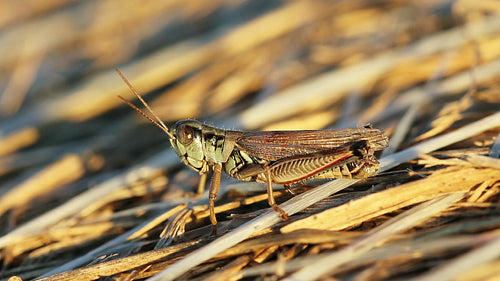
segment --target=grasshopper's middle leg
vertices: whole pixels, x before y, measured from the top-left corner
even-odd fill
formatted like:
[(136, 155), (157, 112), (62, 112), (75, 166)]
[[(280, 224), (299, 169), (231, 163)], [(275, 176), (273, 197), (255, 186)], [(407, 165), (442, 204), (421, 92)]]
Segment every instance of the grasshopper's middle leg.
[(211, 223), (213, 226), (213, 235), (217, 235), (217, 222), (214, 209), (215, 207), (215, 200), (217, 196), (219, 190), (221, 177), (222, 165), (219, 163), (217, 163), (213, 165), (213, 174), (210, 186), (209, 193), (209, 201), (210, 219)]
[(268, 201), (270, 206), (277, 212), (278, 212), (283, 220), (287, 220), (290, 218), (288, 214), (276, 204), (273, 194), (272, 181), (271, 174), (271, 170), (269, 167), (265, 167), (265, 171), (267, 187)]
[(202, 175), (201, 173), (200, 179), (198, 185), (197, 191), (194, 197), (194, 199), (195, 201), (199, 199), (200, 196), (204, 193), (206, 182), (207, 177), (208, 173), (203, 173)]

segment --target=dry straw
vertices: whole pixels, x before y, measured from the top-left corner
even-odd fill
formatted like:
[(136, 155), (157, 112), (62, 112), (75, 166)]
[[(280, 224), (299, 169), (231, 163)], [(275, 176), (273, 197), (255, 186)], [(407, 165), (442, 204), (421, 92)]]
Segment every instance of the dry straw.
[[(0, 258), (3, 265), (0, 280), (56, 280), (225, 280), (256, 279), (293, 280), (354, 279), (359, 280), (430, 279), (497, 280), (499, 264), (498, 245), (500, 179), (499, 174), (500, 98), (498, 80), (500, 73), (500, 10), (497, 1), (321, 1), (179, 1), (27, 1), (21, 10), (6, 1), (0, 2), (0, 82)], [(210, 236), (207, 193), (196, 194), (198, 176), (182, 166), (163, 133), (125, 106), (118, 95), (138, 104), (113, 69), (119, 68), (167, 124), (190, 117), (226, 129), (256, 130), (297, 129), (321, 129), (327, 127), (359, 127), (370, 123), (390, 136), (390, 147), (380, 156), (381, 174), (364, 180), (339, 180), (310, 182), (292, 189), (297, 195), (293, 197), (276, 185), (275, 197), (292, 219), (285, 222), (267, 206), (267, 196), (262, 184), (237, 182), (224, 176), (215, 209), (220, 227), (219, 237)]]

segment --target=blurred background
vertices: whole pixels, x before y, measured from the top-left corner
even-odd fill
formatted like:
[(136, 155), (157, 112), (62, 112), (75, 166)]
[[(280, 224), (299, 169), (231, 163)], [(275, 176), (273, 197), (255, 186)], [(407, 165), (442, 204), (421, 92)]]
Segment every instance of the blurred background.
[[(4, 264), (2, 278), (20, 274), (28, 278), (37, 277), (62, 264), (81, 249), (80, 243), (94, 247), (145, 220), (140, 215), (114, 224), (104, 231), (86, 230), (71, 236), (72, 242), (51, 232), (50, 240), (46, 231), (57, 224), (73, 227), (83, 221), (135, 207), (184, 198), (186, 193), (193, 194), (197, 181), (196, 174), (187, 171), (173, 155), (166, 135), (117, 98), (118, 94), (142, 107), (114, 70), (119, 68), (168, 125), (178, 120), (190, 118), (227, 129), (257, 130), (341, 128), (362, 126), (369, 123), (391, 135), (406, 112), (411, 108), (417, 116), (400, 145), (406, 147), (472, 120), (498, 111), (500, 102), (500, 1), (444, 0), (431, 1), (367, 0), (331, 1), (315, 0), (275, 1), (271, 0), (159, 1), (113, 0), (85, 1), (63, 0), (2, 0), (0, 6), (0, 233), (1, 258)], [(90, 188), (106, 183), (127, 171), (127, 183), (115, 184), (116, 189), (137, 181), (128, 174), (146, 163), (153, 167), (148, 174), (134, 175), (146, 183), (129, 188), (127, 194), (103, 193), (101, 197), (112, 196), (95, 205), (90, 204), (96, 197), (70, 212), (46, 222), (42, 227), (19, 232), (18, 239), (11, 240), (7, 234), (66, 203)], [(491, 132), (477, 148), (486, 153), (495, 132)]]

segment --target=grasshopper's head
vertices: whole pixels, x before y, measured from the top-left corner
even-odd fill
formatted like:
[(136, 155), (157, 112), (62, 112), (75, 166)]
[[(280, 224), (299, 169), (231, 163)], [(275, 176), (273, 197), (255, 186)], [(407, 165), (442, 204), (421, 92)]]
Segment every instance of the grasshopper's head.
[(161, 129), (169, 136), (172, 147), (183, 163), (192, 169), (201, 173), (206, 173), (209, 169), (208, 163), (205, 159), (205, 155), (203, 147), (204, 143), (202, 130), (203, 126), (200, 122), (193, 120), (185, 120), (177, 122), (171, 131), (153, 111), (142, 97), (138, 93), (132, 85), (118, 69), (116, 69), (117, 72), (137, 98), (142, 102), (149, 112), (153, 115), (154, 119), (150, 117), (140, 109), (119, 95), (119, 98)]
[(209, 168), (205, 159), (205, 155), (203, 147), (203, 138), (202, 129), (203, 125), (199, 122), (195, 120), (183, 120), (177, 122), (171, 130), (171, 135), (170, 140), (172, 147), (183, 163), (192, 169), (201, 173), (205, 173)]

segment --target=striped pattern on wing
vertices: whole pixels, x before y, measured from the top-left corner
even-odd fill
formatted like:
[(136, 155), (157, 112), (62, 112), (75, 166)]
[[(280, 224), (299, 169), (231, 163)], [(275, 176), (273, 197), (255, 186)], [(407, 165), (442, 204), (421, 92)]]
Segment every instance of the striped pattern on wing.
[(349, 146), (354, 143), (361, 140), (366, 140), (370, 151), (378, 151), (388, 146), (388, 139), (380, 130), (360, 128), (358, 129), (311, 130), (295, 131), (267, 131), (245, 132), (237, 138), (236, 145), (239, 149), (259, 158), (270, 161), (278, 160), (286, 157), (327, 151), (345, 146)]

